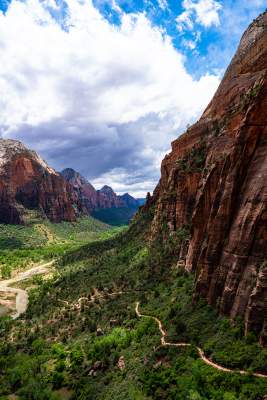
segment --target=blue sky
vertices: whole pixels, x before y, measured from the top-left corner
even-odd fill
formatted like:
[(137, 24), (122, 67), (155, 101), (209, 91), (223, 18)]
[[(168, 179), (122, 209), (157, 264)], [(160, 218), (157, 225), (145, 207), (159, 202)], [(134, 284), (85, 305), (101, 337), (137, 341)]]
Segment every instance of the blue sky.
[(267, 0), (224, 0), (10, 0), (0, 0), (0, 55), (2, 62), (0, 70), (0, 137), (18, 139), (37, 151), (56, 169), (71, 167), (85, 175), (97, 188), (105, 184), (111, 185), (119, 193), (128, 192), (141, 197), (148, 191), (152, 191), (159, 178), (161, 160), (169, 150), (171, 142), (185, 130), (187, 125), (197, 120), (217, 89), (224, 72), (236, 49), (242, 33), (253, 19), (266, 9)]
[[(186, 56), (186, 66), (192, 75), (199, 76), (206, 72), (223, 73), (235, 51), (239, 42), (241, 35), (247, 27), (249, 23), (261, 13), (267, 9), (267, 0), (251, 0), (247, 1), (239, 0), (207, 0), (202, 1), (203, 5), (202, 11), (204, 15), (208, 13), (215, 12), (208, 21), (203, 20), (197, 18), (197, 14), (192, 5), (202, 2), (197, 0), (188, 1), (170, 0), (118, 0), (117, 4), (125, 13), (145, 13), (155, 26), (161, 27), (172, 39), (174, 46)], [(115, 24), (119, 24), (120, 20), (118, 12), (112, 8), (112, 0), (94, 0), (95, 5), (108, 20)], [(192, 23), (192, 27), (184, 26), (181, 23), (179, 29), (177, 20), (182, 14), (187, 12), (188, 9)], [(219, 15), (217, 22), (215, 14)]]
[[(250, 22), (262, 12), (267, 9), (267, 0), (252, 0), (244, 2), (243, 0), (202, 0), (206, 5), (206, 12), (204, 4), (203, 13), (210, 12), (215, 9), (219, 19), (219, 25), (212, 17), (209, 23), (205, 25), (198, 20), (196, 12), (190, 7), (190, 4), (201, 3), (201, 0), (187, 0), (183, 1), (175, 0), (115, 0), (93, 0), (93, 4), (110, 23), (120, 26), (121, 20), (119, 10), (114, 7), (115, 3), (125, 13), (131, 14), (136, 13), (144, 13), (155, 26), (159, 27), (171, 37), (174, 45), (177, 49), (185, 55), (186, 59), (186, 66), (189, 72), (197, 77), (206, 72), (223, 73), (235, 51), (242, 34)], [(192, 11), (190, 15), (192, 22), (192, 28), (185, 26), (177, 29), (178, 25), (177, 18), (191, 9)], [(64, 0), (55, 0), (60, 7), (60, 12), (54, 12), (51, 7), (50, 11), (59, 22), (68, 8)], [(0, 0), (0, 10), (6, 12), (12, 0)]]

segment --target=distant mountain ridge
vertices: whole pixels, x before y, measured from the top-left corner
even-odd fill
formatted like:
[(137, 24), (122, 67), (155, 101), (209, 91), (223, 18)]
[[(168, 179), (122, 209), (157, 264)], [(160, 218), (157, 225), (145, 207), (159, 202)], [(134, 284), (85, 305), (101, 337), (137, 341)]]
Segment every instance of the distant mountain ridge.
[[(30, 215), (37, 212), (40, 217), (47, 218), (52, 222), (59, 222), (64, 221), (75, 222), (80, 215), (92, 215), (99, 210), (115, 210), (115, 220), (120, 224), (127, 224), (139, 207), (139, 201), (128, 194), (118, 197), (111, 187), (105, 186), (97, 191), (81, 174), (70, 168), (65, 169), (61, 174), (49, 166), (36, 152), (29, 149), (22, 143), (16, 140), (6, 139), (0, 139), (0, 223), (13, 224), (23, 224), (27, 222)], [(103, 220), (109, 220), (109, 216)]]
[(70, 184), (78, 197), (83, 208), (83, 212), (88, 213), (100, 220), (114, 225), (119, 225), (128, 223), (140, 206), (144, 204), (145, 199), (136, 199), (128, 193), (121, 195), (117, 195), (111, 187), (105, 184), (100, 190), (96, 190), (91, 183), (78, 172), (71, 168), (66, 168), (61, 173), (62, 177)]

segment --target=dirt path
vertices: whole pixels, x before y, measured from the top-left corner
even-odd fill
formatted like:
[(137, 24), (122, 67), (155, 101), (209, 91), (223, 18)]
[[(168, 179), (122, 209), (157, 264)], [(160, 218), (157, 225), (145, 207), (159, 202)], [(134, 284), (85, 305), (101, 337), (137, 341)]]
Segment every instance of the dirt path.
[(40, 224), (36, 224), (35, 227), (36, 230), (47, 238), (47, 244), (50, 244), (55, 242), (56, 240), (56, 236), (51, 232), (47, 226)]
[[(139, 309), (140, 303), (141, 302), (136, 302), (136, 305), (135, 310), (136, 314), (139, 318), (143, 317), (152, 319), (158, 324), (159, 330), (161, 334), (161, 344), (162, 346), (175, 347), (188, 347), (193, 346), (192, 344), (188, 343), (181, 342), (177, 343), (171, 343), (166, 341), (167, 332), (164, 330), (162, 322), (157, 318), (153, 316), (142, 314)], [(252, 373), (242, 370), (236, 370), (227, 368), (220, 365), (214, 362), (206, 357), (203, 350), (199, 347), (196, 347), (199, 355), (203, 362), (212, 367), (218, 370), (229, 373), (238, 373), (242, 375), (250, 375), (261, 378), (267, 378), (267, 374), (257, 373)]]
[(72, 310), (81, 311), (82, 304), (82, 302), (84, 306), (88, 306), (88, 304), (96, 303), (95, 302), (96, 300), (108, 298), (119, 296), (127, 292), (120, 291), (109, 293), (102, 293), (95, 289), (95, 294), (91, 295), (87, 297), (80, 297), (77, 301), (76, 303), (71, 303), (66, 300), (58, 299), (59, 302), (64, 304)]
[(7, 293), (14, 293), (16, 296), (16, 302), (15, 306), (16, 312), (11, 315), (13, 319), (17, 318), (26, 311), (28, 304), (28, 295), (27, 291), (22, 289), (11, 287), (10, 285), (30, 278), (34, 276), (47, 273), (54, 262), (54, 260), (49, 262), (39, 265), (28, 270), (23, 272), (18, 273), (15, 277), (7, 280), (0, 281), (0, 292)]

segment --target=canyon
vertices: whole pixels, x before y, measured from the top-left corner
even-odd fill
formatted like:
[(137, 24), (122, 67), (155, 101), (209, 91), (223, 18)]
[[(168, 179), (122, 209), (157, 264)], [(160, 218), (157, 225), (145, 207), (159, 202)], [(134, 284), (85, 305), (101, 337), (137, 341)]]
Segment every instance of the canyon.
[(86, 213), (87, 211), (90, 215), (95, 209), (101, 209), (116, 208), (125, 207), (132, 208), (137, 210), (142, 203), (127, 193), (121, 196), (116, 194), (112, 188), (108, 185), (104, 185), (100, 190), (96, 190), (90, 182), (78, 172), (71, 168), (65, 168), (61, 173), (62, 177), (72, 186), (85, 210)]
[[(199, 120), (172, 143), (171, 152), (165, 156), (161, 166), (161, 177), (152, 195), (148, 192), (146, 200), (133, 198), (130, 194), (118, 195), (107, 184), (98, 190), (80, 173), (71, 168), (56, 172), (36, 153), (17, 141), (0, 139), (0, 351), (1, 355), (0, 398), (48, 400), (84, 399), (119, 400), (266, 400), (267, 384), (267, 111), (267, 11), (248, 27), (216, 93)], [(93, 176), (92, 170), (85, 176)]]
[(125, 208), (129, 209), (129, 220), (134, 214), (140, 205), (139, 201), (130, 196), (128, 193), (122, 196), (117, 196), (111, 187), (105, 185), (101, 190), (96, 190), (86, 179), (73, 169), (68, 168), (59, 173), (52, 168), (34, 151), (28, 149), (25, 145), (18, 141), (9, 139), (0, 139), (0, 223), (17, 224), (21, 224), (26, 223), (28, 218), (32, 211), (38, 212), (39, 217), (48, 219), (52, 222), (57, 223), (63, 221), (75, 222), (79, 216), (92, 214), (93, 211), (98, 209)]
[(177, 241), (175, 252), (178, 265), (196, 276), (196, 282), (193, 301), (204, 298), (222, 314), (228, 315), (233, 320), (239, 317), (244, 318), (245, 333), (252, 331), (259, 336), (262, 344), (266, 343), (267, 329), (267, 156), (267, 14), (263, 13), (251, 24), (242, 37), (238, 50), (227, 70), (215, 95), (198, 122), (189, 128), (185, 133), (172, 143), (172, 151), (164, 158), (161, 168), (161, 179), (145, 209), (154, 211), (149, 237), (150, 241), (160, 240), (165, 241), (183, 231), (190, 232), (183, 241)]

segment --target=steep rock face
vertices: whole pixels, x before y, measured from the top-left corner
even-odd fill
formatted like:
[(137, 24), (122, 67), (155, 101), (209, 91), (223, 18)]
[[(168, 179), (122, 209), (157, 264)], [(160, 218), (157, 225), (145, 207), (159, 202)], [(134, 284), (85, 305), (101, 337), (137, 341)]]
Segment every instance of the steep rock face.
[(144, 203), (144, 199), (136, 199), (127, 193), (121, 196), (116, 194), (110, 186), (104, 185), (100, 190), (96, 190), (91, 183), (87, 180), (79, 173), (71, 168), (66, 168), (60, 173), (63, 177), (71, 186), (79, 199), (83, 209), (83, 212), (91, 214), (100, 219), (102, 214), (97, 213), (99, 210), (112, 209), (111, 211), (115, 208), (117, 209), (126, 208), (130, 210), (129, 216), (134, 214), (142, 203)]
[(239, 315), (245, 318), (245, 331), (253, 330), (258, 334), (263, 333), (267, 326), (267, 266), (264, 262), (267, 258), (267, 18), (265, 12), (252, 23), (241, 39), (240, 45), (213, 99), (198, 122), (188, 129), (186, 133), (172, 143), (172, 152), (163, 159), (161, 171), (161, 179), (154, 193), (155, 214), (151, 229), (151, 240), (161, 236), (175, 235), (182, 230), (190, 230), (190, 236), (177, 245), (177, 259), (187, 270), (196, 274), (196, 285), (194, 299), (204, 297), (221, 312), (233, 318)]
[(116, 208), (127, 206), (125, 201), (123, 200), (123, 196), (117, 196), (113, 189), (107, 185), (103, 186), (100, 190), (96, 190), (91, 183), (78, 172), (71, 168), (66, 168), (60, 173), (63, 177), (72, 187), (80, 200), (83, 207), (84, 212), (89, 213), (97, 209)]
[(80, 174), (71, 168), (66, 168), (60, 173), (63, 177), (73, 188), (77, 195), (80, 200), (85, 212), (91, 213), (94, 209), (99, 207), (99, 196), (97, 192), (93, 186)]
[(0, 222), (4, 223), (19, 224), (24, 222), (25, 209), (38, 209), (48, 218), (54, 222), (59, 222), (63, 220), (72, 221), (76, 220), (75, 208), (78, 204), (76, 199), (70, 188), (58, 173), (51, 168), (33, 151), (28, 150), (22, 143), (14, 140), (6, 140), (0, 139)]
[(122, 201), (120, 197), (116, 195), (112, 188), (106, 185), (105, 185), (98, 191), (99, 201), (99, 208), (116, 208), (125, 206), (124, 202)]

